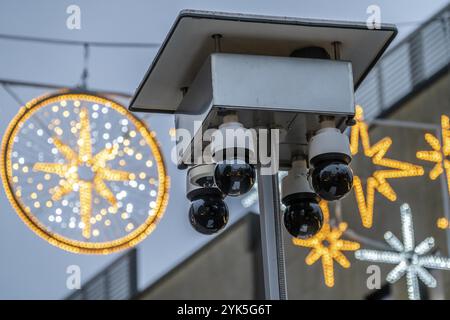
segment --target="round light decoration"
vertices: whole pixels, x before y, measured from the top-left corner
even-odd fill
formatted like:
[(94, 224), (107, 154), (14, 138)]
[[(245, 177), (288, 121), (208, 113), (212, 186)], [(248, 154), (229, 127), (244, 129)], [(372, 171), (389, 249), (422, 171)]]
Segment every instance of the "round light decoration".
[(144, 239), (154, 228), (164, 212), (168, 199), (169, 180), (157, 142), (142, 122), (117, 103), (89, 93), (67, 92), (36, 99), (26, 104), (12, 121), (3, 139), (1, 168), (3, 181), (7, 196), (20, 217), (33, 231), (50, 243), (66, 250), (78, 253), (106, 254), (133, 246)]

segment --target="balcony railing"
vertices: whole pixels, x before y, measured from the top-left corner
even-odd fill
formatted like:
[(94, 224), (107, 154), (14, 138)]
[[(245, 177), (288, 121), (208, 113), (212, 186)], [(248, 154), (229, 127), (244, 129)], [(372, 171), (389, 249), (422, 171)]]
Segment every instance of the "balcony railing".
[(368, 75), (356, 92), (356, 102), (364, 107), (366, 119), (370, 120), (388, 112), (393, 107), (400, 104), (404, 99), (434, 78), (448, 69), (450, 61), (450, 3), (392, 49), (387, 52)]
[(137, 249), (132, 249), (120, 257), (86, 283), (82, 285), (81, 289), (76, 291), (65, 299), (69, 300), (126, 300), (131, 299), (137, 295)]

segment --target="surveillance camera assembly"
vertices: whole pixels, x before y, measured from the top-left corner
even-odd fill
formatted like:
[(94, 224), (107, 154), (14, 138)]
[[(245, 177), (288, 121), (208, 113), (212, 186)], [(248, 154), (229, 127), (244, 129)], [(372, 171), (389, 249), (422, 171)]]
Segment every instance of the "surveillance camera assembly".
[(294, 237), (304, 239), (311, 237), (319, 231), (323, 224), (323, 216), (322, 211), (318, 203), (320, 199), (316, 193), (312, 189), (309, 184), (308, 177), (308, 169), (305, 159), (293, 160), (292, 167), (287, 176), (283, 177), (281, 191), (282, 195), (281, 200), (285, 206), (284, 215), (284, 222), (286, 230)]
[(351, 190), (353, 183), (353, 173), (349, 165), (351, 161), (351, 155), (349, 141), (348, 137), (335, 128), (334, 117), (321, 117), (320, 122), (322, 128), (312, 137), (309, 143), (309, 151), (308, 149), (309, 162), (312, 167), (311, 180), (313, 188), (322, 199), (329, 201), (339, 200)]
[[(210, 180), (214, 182), (214, 188), (197, 186), (209, 194), (208, 206), (215, 202), (221, 205), (225, 196), (236, 197), (244, 195), (255, 185), (257, 172), (263, 168), (259, 147), (262, 142), (276, 149), (267, 152), (282, 170), (289, 170), (296, 154), (304, 154), (310, 174), (302, 174), (303, 192), (290, 196), (283, 194), (283, 201), (289, 208), (284, 217), (287, 231), (296, 237), (304, 238), (314, 235), (321, 229), (323, 216), (317, 204), (320, 198), (328, 201), (339, 200), (348, 193), (352, 186), (353, 176), (349, 165), (351, 158), (348, 139), (343, 132), (354, 117), (354, 87), (361, 77), (361, 70), (345, 60), (340, 44), (330, 38), (329, 45), (314, 46), (300, 38), (283, 43), (288, 50), (280, 56), (273, 56), (265, 52), (265, 39), (256, 49), (248, 47), (247, 37), (260, 37), (250, 31), (241, 30), (236, 34), (226, 32), (232, 25), (227, 17), (216, 14), (209, 20), (198, 20), (197, 11), (191, 18), (189, 13), (181, 18), (186, 23), (204, 22), (206, 29), (202, 29), (202, 41), (211, 43), (206, 52), (208, 59), (193, 53), (192, 57), (200, 67), (188, 75), (190, 80), (178, 89), (169, 85), (165, 90), (174, 94), (171, 98), (154, 91), (148, 85), (162, 75), (160, 71), (167, 67), (164, 57), (180, 54), (166, 46), (161, 57), (152, 68), (150, 76), (138, 90), (154, 93), (136, 96), (130, 108), (155, 105), (154, 110), (175, 113), (175, 126), (191, 132), (191, 142), (188, 148), (177, 150), (179, 168), (199, 165), (195, 151), (205, 151), (202, 130), (213, 130), (209, 144), (212, 160)], [(247, 133), (256, 128), (267, 130), (280, 130), (284, 133), (276, 137), (269, 133), (267, 142), (263, 142), (259, 135)], [(223, 32), (209, 34), (205, 32), (213, 21), (219, 23)], [(180, 30), (184, 37), (195, 39), (198, 35), (186, 34), (181, 29), (176, 29), (166, 41), (178, 41), (175, 35)], [(225, 44), (238, 42), (243, 47), (236, 52)], [(187, 74), (173, 73), (177, 82), (186, 81)], [(200, 221), (193, 210), (191, 217), (197, 227)], [(275, 29), (283, 25), (286, 21), (272, 21)], [(322, 86), (336, 88), (324, 94), (321, 90)], [(254, 23), (251, 17), (243, 20), (243, 25)], [(277, 88), (276, 94), (266, 92), (268, 87)], [(239, 54), (244, 47), (252, 54)], [(323, 32), (319, 26), (310, 26), (317, 32)], [(313, 188), (306, 189), (307, 176)], [(265, 174), (259, 174), (259, 181)], [(212, 228), (217, 232), (221, 228)], [(218, 214), (223, 216), (222, 209)]]
[(234, 112), (223, 116), (223, 122), (214, 133), (211, 145), (212, 157), (217, 163), (214, 172), (214, 178), (216, 185), (225, 195), (233, 197), (242, 195), (248, 192), (253, 186), (256, 179), (256, 172), (253, 164), (250, 163), (254, 156), (254, 138), (251, 133), (246, 140), (244, 135), (246, 132), (242, 124), (238, 122), (238, 117)]
[[(285, 204), (284, 225), (290, 235), (300, 239), (307, 239), (318, 233), (324, 223), (324, 217), (319, 204), (320, 199), (331, 201), (342, 199), (352, 188), (353, 174), (350, 168), (351, 155), (345, 130), (354, 123), (355, 109), (354, 92), (396, 33), (392, 28), (383, 27), (376, 33), (368, 32), (365, 24), (343, 22), (186, 10), (181, 13), (167, 37), (131, 101), (130, 110), (174, 114), (175, 129), (188, 133), (176, 153), (178, 168), (188, 168), (188, 197), (192, 202), (189, 216), (194, 229), (205, 234), (216, 233), (224, 227), (228, 219), (228, 211), (224, 200), (225, 196), (236, 197), (247, 193), (257, 180), (264, 266), (267, 273), (267, 296), (273, 299), (286, 299), (286, 291), (282, 282), (284, 275), (284, 260), (281, 203)], [(211, 130), (223, 138), (227, 130), (236, 131), (227, 139), (205, 139), (203, 132)], [(247, 143), (239, 145), (239, 139), (245, 130), (259, 131)], [(283, 179), (280, 196), (278, 174), (279, 170), (289, 170), (288, 176)], [(204, 158), (198, 156), (198, 152), (211, 152), (212, 162), (203, 165)], [(203, 175), (204, 179), (191, 179)], [(210, 142), (209, 150), (204, 142)], [(197, 174), (205, 170), (208, 174)]]
[(190, 168), (187, 173), (187, 197), (191, 202), (189, 213), (190, 222), (194, 229), (200, 233), (208, 235), (216, 233), (225, 227), (228, 221), (228, 208), (223, 199), (227, 196), (233, 197), (242, 195), (248, 192), (254, 186), (256, 175), (254, 166), (248, 162), (254, 157), (253, 136), (246, 140), (242, 140), (239, 136), (242, 133), (243, 125), (237, 121), (237, 116), (233, 113), (223, 116), (223, 124), (213, 133), (211, 147), (212, 161), (217, 161), (217, 164), (200, 164)]
[(204, 164), (195, 166), (189, 169), (187, 175), (187, 197), (191, 202), (189, 210), (189, 220), (193, 228), (198, 232), (206, 235), (210, 235), (218, 232), (226, 226), (229, 217), (227, 204), (223, 201), (224, 196), (222, 192), (215, 186), (213, 174), (215, 164)]
[[(321, 229), (323, 222), (323, 215), (318, 204), (321, 198), (328, 201), (332, 201), (340, 199), (348, 193), (352, 187), (353, 175), (350, 166), (351, 156), (348, 137), (335, 127), (335, 118), (331, 116), (319, 116), (320, 127), (311, 138), (306, 148), (302, 149), (308, 154), (299, 159), (295, 156), (288, 174), (282, 181), (282, 193), (281, 202), (285, 205), (284, 218), (284, 224), (286, 229), (292, 236), (303, 239), (313, 236)], [(191, 223), (198, 232), (205, 234), (212, 234), (221, 230), (225, 225), (228, 218), (228, 210), (224, 201), (225, 196), (240, 196), (248, 192), (254, 186), (256, 175), (256, 168), (248, 162), (250, 158), (254, 159), (254, 143), (252, 139), (243, 140), (236, 139), (242, 132), (243, 127), (235, 113), (228, 113), (222, 116), (223, 123), (214, 131), (211, 145), (212, 161), (219, 161), (212, 164), (197, 165), (188, 170), (188, 189), (187, 196), (192, 202), (189, 213)]]

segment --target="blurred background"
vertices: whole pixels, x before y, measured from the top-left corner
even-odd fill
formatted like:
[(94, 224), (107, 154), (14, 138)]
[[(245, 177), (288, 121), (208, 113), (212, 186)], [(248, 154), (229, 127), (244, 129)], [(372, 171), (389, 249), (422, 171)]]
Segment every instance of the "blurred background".
[[(386, 137), (393, 139), (385, 157), (422, 166), (425, 175), (389, 180), (398, 197), (394, 202), (375, 191), (373, 228), (367, 229), (361, 225), (360, 210), (353, 192), (338, 204), (329, 204), (330, 223), (335, 226), (344, 221), (349, 225), (342, 237), (355, 242), (368, 249), (387, 249), (382, 235), (389, 230), (401, 238), (400, 205), (406, 202), (411, 206), (417, 244), (430, 235), (436, 239), (434, 254), (450, 257), (450, 230), (444, 217), (449, 205), (449, 192), (445, 177), (450, 177), (450, 166), (434, 181), (427, 176), (436, 163), (417, 159), (416, 151), (432, 149), (424, 138), (424, 133), (441, 134), (441, 115), (450, 116), (450, 6), (447, 0), (371, 1), (362, 0), (275, 1), (126, 1), (23, 1), (1, 0), (0, 5), (0, 129), (2, 133), (24, 103), (42, 94), (54, 92), (60, 87), (72, 88), (82, 83), (84, 69), (87, 89), (103, 93), (126, 106), (180, 10), (188, 8), (193, 9), (366, 22), (367, 8), (375, 4), (381, 8), (381, 23), (394, 23), (400, 31), (396, 39), (356, 92), (356, 102), (363, 107), (372, 145)], [(152, 234), (135, 248), (105, 256), (79, 255), (61, 250), (38, 237), (19, 219), (7, 199), (4, 190), (0, 191), (0, 299), (264, 299), (257, 199), (251, 195), (229, 201), (230, 223), (219, 235), (210, 237), (198, 234), (191, 227), (187, 218), (189, 203), (185, 196), (185, 172), (177, 170), (169, 158), (172, 146), (170, 131), (174, 124), (171, 115), (136, 114), (155, 132), (166, 160), (166, 167), (171, 178), (170, 200), (164, 216)], [(321, 260), (309, 266), (304, 261), (311, 249), (294, 245), (286, 232), (285, 239), (289, 299), (407, 299), (407, 293), (405, 277), (390, 286), (384, 279), (394, 265), (380, 264), (382, 281), (380, 289), (370, 290), (366, 284), (368, 263), (355, 260), (353, 251), (343, 252), (352, 265), (347, 269), (334, 262), (334, 287), (325, 285)], [(431, 271), (439, 284), (434, 290), (421, 285), (421, 296), (425, 299), (450, 299), (450, 271)], [(364, 181), (381, 168), (373, 164), (360, 148), (352, 166), (355, 173)], [(67, 289), (67, 268), (72, 265), (81, 267), (81, 290)], [(69, 29), (66, 25), (69, 5), (77, 5), (81, 11), (81, 29)]]

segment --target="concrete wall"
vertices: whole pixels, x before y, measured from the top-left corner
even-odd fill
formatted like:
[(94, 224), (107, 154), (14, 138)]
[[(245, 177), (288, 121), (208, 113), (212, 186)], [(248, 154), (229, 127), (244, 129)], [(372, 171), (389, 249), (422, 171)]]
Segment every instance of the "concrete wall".
[(182, 264), (142, 293), (138, 299), (153, 299), (252, 299), (263, 298), (262, 280), (258, 278), (260, 274), (259, 251), (259, 235), (258, 216), (254, 214), (249, 214), (234, 225)]

